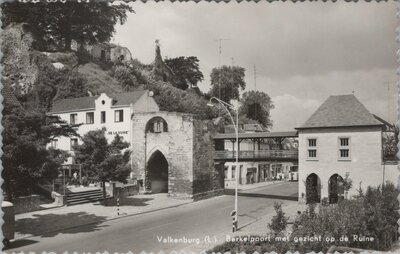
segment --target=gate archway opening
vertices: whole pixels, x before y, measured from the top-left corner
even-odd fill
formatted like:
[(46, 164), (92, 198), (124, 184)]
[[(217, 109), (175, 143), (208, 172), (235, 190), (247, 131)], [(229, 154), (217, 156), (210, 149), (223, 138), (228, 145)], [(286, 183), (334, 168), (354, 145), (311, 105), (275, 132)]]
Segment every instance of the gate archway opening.
[(320, 178), (314, 173), (313, 173), (309, 175), (306, 180), (306, 203), (318, 203), (320, 202), (321, 192), (321, 185)]
[(329, 203), (332, 204), (338, 203), (338, 201), (343, 199), (344, 197), (344, 188), (343, 183), (344, 183), (343, 179), (340, 175), (336, 174), (333, 174), (329, 179), (328, 185), (329, 197)]
[(158, 150), (151, 155), (151, 156), (148, 162), (147, 169), (148, 173), (147, 178), (148, 176), (149, 186), (150, 188), (152, 193), (168, 193), (168, 163), (164, 155)]

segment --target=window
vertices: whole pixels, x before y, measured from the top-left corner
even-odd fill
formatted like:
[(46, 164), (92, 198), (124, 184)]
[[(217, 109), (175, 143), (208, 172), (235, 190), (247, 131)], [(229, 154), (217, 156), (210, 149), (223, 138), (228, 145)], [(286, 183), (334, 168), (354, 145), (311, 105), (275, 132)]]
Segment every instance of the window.
[(71, 138), (70, 145), (70, 150), (73, 151), (74, 150), (74, 146), (78, 144), (78, 139), (76, 138)]
[(224, 173), (225, 179), (228, 179), (228, 168), (226, 165), (224, 168)]
[(154, 117), (148, 121), (146, 125), (145, 131), (147, 132), (154, 133), (168, 132), (168, 125), (166, 121), (163, 118), (159, 117)]
[(105, 111), (101, 111), (101, 123), (105, 123), (106, 121), (106, 112)]
[(94, 122), (94, 112), (90, 112), (86, 113), (86, 124), (93, 124)]
[(236, 177), (236, 166), (232, 166), (232, 171), (231, 169), (232, 176), (231, 174), (231, 179), (235, 179)]
[(317, 139), (313, 138), (309, 138), (307, 141), (307, 147), (308, 145), (307, 154), (308, 159), (316, 159), (317, 157)]
[(53, 141), (52, 139), (50, 146), (55, 149), (59, 148), (58, 147), (58, 139), (54, 139)]
[(123, 110), (115, 110), (115, 122), (123, 122)]
[(350, 138), (346, 137), (339, 137), (338, 144), (339, 142), (339, 149), (338, 153), (339, 157), (339, 160), (349, 160), (350, 158)]
[(158, 133), (162, 132), (163, 128), (162, 129), (163, 123), (161, 121), (158, 121), (154, 122), (154, 132), (157, 133)]
[(77, 124), (77, 114), (76, 113), (74, 114), (70, 114), (70, 124)]

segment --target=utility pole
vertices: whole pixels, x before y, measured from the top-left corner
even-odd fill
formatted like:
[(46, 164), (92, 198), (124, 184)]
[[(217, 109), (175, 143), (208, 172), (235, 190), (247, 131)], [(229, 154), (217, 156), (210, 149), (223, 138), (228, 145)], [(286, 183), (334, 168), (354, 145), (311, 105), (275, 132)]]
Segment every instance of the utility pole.
[[(254, 73), (254, 90), (256, 94), (257, 91), (257, 74), (256, 65), (253, 65)], [(257, 118), (257, 103), (254, 103), (254, 117)]]
[(257, 91), (257, 72), (256, 65), (253, 65), (254, 73), (254, 90)]
[[(226, 41), (231, 39), (225, 38), (220, 38), (215, 40), (215, 41), (219, 43), (219, 51), (218, 68), (219, 72), (218, 73), (218, 99), (221, 99), (221, 66), (222, 48), (222, 41)], [(221, 116), (221, 108), (219, 104), (219, 116)]]
[(390, 82), (386, 82), (387, 86), (387, 90), (388, 94), (387, 93), (388, 98), (387, 96), (388, 108), (388, 114), (387, 121), (390, 122), (391, 110), (391, 102), (390, 98), (391, 100), (390, 87)]

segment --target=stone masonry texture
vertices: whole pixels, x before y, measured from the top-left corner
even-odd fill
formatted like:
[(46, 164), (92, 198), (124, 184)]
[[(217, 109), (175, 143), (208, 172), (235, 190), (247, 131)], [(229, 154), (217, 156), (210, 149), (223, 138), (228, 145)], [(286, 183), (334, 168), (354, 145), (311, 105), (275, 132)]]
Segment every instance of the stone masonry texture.
[[(137, 113), (132, 116), (132, 170), (134, 175), (138, 180), (142, 180), (145, 188), (148, 192), (150, 185), (148, 181), (146, 169), (147, 164), (152, 155), (158, 151), (162, 153), (168, 162), (168, 192), (170, 196), (189, 198), (200, 198), (220, 193), (223, 188), (223, 184), (221, 184), (221, 176), (223, 182), (223, 177), (222, 170), (218, 170), (214, 165), (212, 154), (214, 150), (212, 136), (217, 132), (218, 128), (212, 121), (204, 121), (196, 119), (194, 115), (174, 112), (160, 112), (142, 113)], [(168, 126), (168, 131), (159, 133), (145, 132), (146, 125), (153, 117), (160, 117), (165, 120)]]

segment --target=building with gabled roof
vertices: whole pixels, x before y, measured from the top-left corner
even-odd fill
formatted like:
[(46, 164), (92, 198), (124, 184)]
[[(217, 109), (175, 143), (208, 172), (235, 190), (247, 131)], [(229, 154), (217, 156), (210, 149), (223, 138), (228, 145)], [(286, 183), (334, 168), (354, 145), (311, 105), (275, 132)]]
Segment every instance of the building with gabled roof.
[[(356, 190), (360, 185), (364, 190), (369, 186), (376, 186), (387, 181), (397, 182), (397, 162), (390, 165), (383, 160), (383, 146), (382, 142), (383, 132), (387, 123), (374, 116), (354, 95), (344, 95), (330, 96), (303, 125), (297, 127), (299, 144), (299, 200), (306, 202), (319, 202), (326, 197), (330, 203), (335, 203), (346, 195), (356, 194)], [(352, 189), (346, 189), (346, 179), (350, 179), (352, 183)]]
[[(223, 170), (215, 168), (212, 155), (213, 149), (212, 139), (218, 127), (210, 121), (197, 120), (195, 115), (175, 112), (165, 112), (160, 110), (150, 91), (144, 90), (119, 94), (102, 94), (98, 96), (66, 99), (60, 100), (54, 103), (49, 114), (58, 116), (69, 124), (81, 124), (77, 129), (81, 137), (91, 130), (106, 128), (105, 134), (108, 142), (112, 141), (117, 134), (130, 144), (131, 156), (131, 173), (130, 178), (138, 183), (142, 192), (149, 193), (156, 193), (165, 192), (172, 196), (180, 196), (186, 198), (198, 199), (222, 193), (223, 187)], [(74, 145), (82, 142), (78, 137), (58, 137), (48, 145), (68, 152), (72, 155), (66, 163), (72, 169), (74, 151), (73, 150)]]
[(344, 95), (330, 96), (311, 116), (303, 125), (296, 129), (300, 129), (342, 127), (371, 126), (382, 126), (383, 123), (377, 120), (366, 108), (352, 93), (348, 95)]
[[(151, 94), (148, 90), (137, 91), (120, 94), (110, 94), (102, 93), (101, 95), (89, 97), (71, 98), (59, 100), (54, 103), (49, 114), (58, 116), (63, 120), (71, 124), (82, 124), (78, 129), (78, 134), (83, 135), (92, 130), (106, 128), (106, 136), (108, 141), (112, 141), (117, 134), (121, 136), (125, 141), (130, 142), (131, 138), (131, 114), (141, 112), (158, 112), (159, 108)], [(51, 146), (68, 151), (73, 151), (73, 145), (81, 141), (76, 137), (69, 138), (67, 137), (59, 137), (52, 142)], [(67, 163), (73, 163), (73, 157), (71, 157)]]

